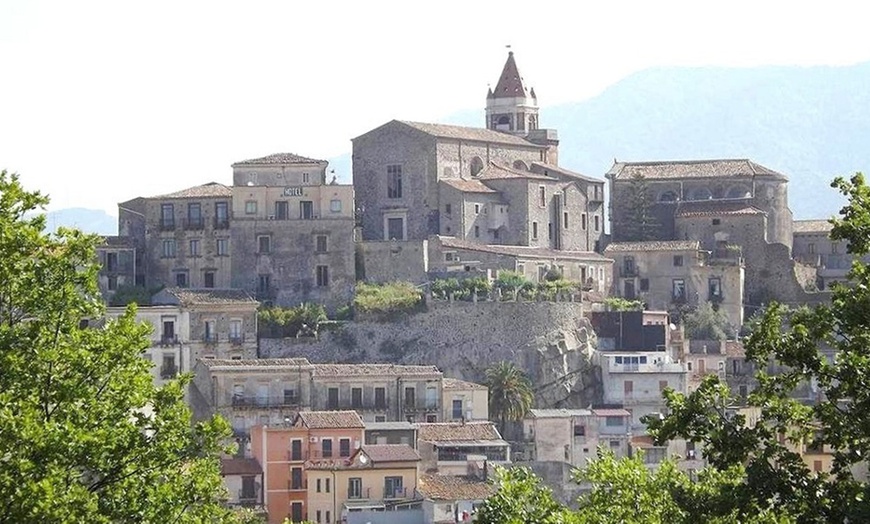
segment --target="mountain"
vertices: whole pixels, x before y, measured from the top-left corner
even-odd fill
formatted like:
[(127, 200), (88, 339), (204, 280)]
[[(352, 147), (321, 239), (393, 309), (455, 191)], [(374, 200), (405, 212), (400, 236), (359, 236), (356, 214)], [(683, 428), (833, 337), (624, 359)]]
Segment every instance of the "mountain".
[(82, 208), (66, 208), (46, 213), (46, 222), (48, 231), (55, 231), (59, 227), (75, 227), (85, 232), (103, 235), (117, 235), (117, 218), (108, 214), (102, 210), (98, 210)]

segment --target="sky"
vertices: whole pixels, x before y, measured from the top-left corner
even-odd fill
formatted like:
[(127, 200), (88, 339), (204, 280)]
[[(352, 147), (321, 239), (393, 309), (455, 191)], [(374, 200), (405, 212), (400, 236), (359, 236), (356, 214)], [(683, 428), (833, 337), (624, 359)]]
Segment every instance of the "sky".
[(541, 107), (588, 99), (631, 73), (655, 66), (847, 65), (870, 59), (865, 8), (858, 2), (711, 1), (500, 2), (478, 1), (399, 2), (211, 1), (60, 1), (0, 0), (0, 168), (19, 173), (27, 189), (38, 189), (52, 197), (50, 208), (85, 207), (116, 213), (116, 203), (136, 197), (157, 195), (212, 181), (231, 184), (233, 162), (283, 151), (327, 159), (350, 151), (351, 139), (392, 119), (439, 122), (460, 111), (480, 109), (482, 123), (487, 85), (495, 85), (510, 45), (524, 78), (535, 88)]

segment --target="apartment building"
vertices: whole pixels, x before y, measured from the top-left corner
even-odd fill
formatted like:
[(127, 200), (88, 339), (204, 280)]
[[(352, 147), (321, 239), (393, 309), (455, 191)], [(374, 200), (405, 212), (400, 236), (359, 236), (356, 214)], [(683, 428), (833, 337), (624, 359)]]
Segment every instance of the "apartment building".
[(497, 490), (495, 485), (482, 476), (424, 475), (420, 479), (418, 491), (423, 499), (424, 522), (440, 524), (472, 522), (477, 509), (485, 500), (494, 494)]
[(131, 287), (141, 283), (137, 281), (137, 266), (139, 262), (137, 250), (131, 238), (119, 236), (104, 236), (100, 244), (96, 246), (96, 251), (100, 268), (98, 276), (98, 285), (103, 298), (107, 303), (111, 303), (114, 295), (119, 288)]
[(227, 491), (227, 505), (231, 507), (238, 507), (247, 508), (257, 512), (266, 512), (263, 503), (263, 489), (264, 485), (263, 472), (259, 462), (253, 458), (231, 457), (221, 459), (221, 475)]
[(362, 444), (364, 424), (354, 411), (334, 411), (330, 412), (302, 411), (292, 420), (278, 426), (258, 425), (251, 428), (251, 452), (262, 468), (265, 482), (264, 503), (268, 512), (268, 523), (281, 524), (288, 517), (292, 523), (315, 518), (309, 507), (309, 484), (322, 489), (338, 489), (336, 484), (327, 485), (319, 475), (309, 479), (309, 466), (320, 461), (350, 458)]
[(488, 468), (494, 465), (505, 465), (511, 462), (510, 446), (501, 436), (493, 422), (485, 421), (465, 422), (421, 423), (417, 425), (418, 437), (418, 450), (422, 458), (421, 467), (424, 472), (460, 476), (467, 475), (470, 468), (481, 469)]
[(523, 440), (528, 444), (525, 459), (533, 461), (543, 461), (564, 462), (576, 467), (586, 466), (587, 461), (596, 457), (599, 445), (609, 449), (619, 457), (628, 456), (631, 430), (630, 414), (627, 410), (619, 408), (600, 409), (532, 409), (523, 421)]
[(443, 408), (442, 421), (462, 421), (489, 420), (488, 407), (489, 394), (487, 386), (453, 378), (444, 377), (442, 381), (442, 404)]

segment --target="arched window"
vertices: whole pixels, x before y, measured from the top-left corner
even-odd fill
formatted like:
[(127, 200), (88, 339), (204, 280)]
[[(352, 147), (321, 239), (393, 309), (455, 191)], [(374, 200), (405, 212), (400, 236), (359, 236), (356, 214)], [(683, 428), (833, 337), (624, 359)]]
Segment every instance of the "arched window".
[(471, 160), (470, 167), (472, 176), (476, 176), (482, 171), (484, 167), (483, 162), (480, 157), (475, 157)]
[(751, 194), (750, 190), (746, 186), (740, 185), (730, 187), (726, 195), (726, 198), (750, 198)]
[(503, 115), (497, 120), (497, 125), (510, 125), (510, 117), (507, 115)]
[(529, 130), (533, 130), (537, 129), (537, 116), (533, 115), (529, 115)]
[(528, 171), (528, 167), (524, 161), (520, 160), (516, 160), (513, 164), (513, 168), (517, 170)]
[(692, 200), (708, 200), (712, 198), (712, 193), (707, 187), (701, 187), (696, 189), (692, 193)]
[(659, 196), (659, 202), (674, 202), (678, 200), (677, 194), (673, 191), (663, 191)]

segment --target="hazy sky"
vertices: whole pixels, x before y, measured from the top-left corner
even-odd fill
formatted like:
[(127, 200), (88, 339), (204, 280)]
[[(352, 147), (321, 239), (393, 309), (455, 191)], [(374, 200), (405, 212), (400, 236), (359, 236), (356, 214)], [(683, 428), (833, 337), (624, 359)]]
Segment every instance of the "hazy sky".
[(589, 98), (630, 73), (650, 67), (676, 65), (746, 66), (771, 64), (844, 65), (870, 59), (865, 10), (858, 2), (690, 1), (509, 2), (453, 1), (420, 2), (190, 1), (64, 1), (0, 0), (0, 167), (19, 172), (27, 186), (51, 194), (53, 208), (80, 206), (116, 212), (115, 203), (140, 195), (155, 195), (210, 181), (231, 182), (231, 162), (281, 151), (326, 159), (350, 150), (350, 139), (393, 118), (433, 122), (464, 109), (483, 108), (487, 85), (496, 83), (510, 43), (524, 77), (534, 86), (542, 106)]

